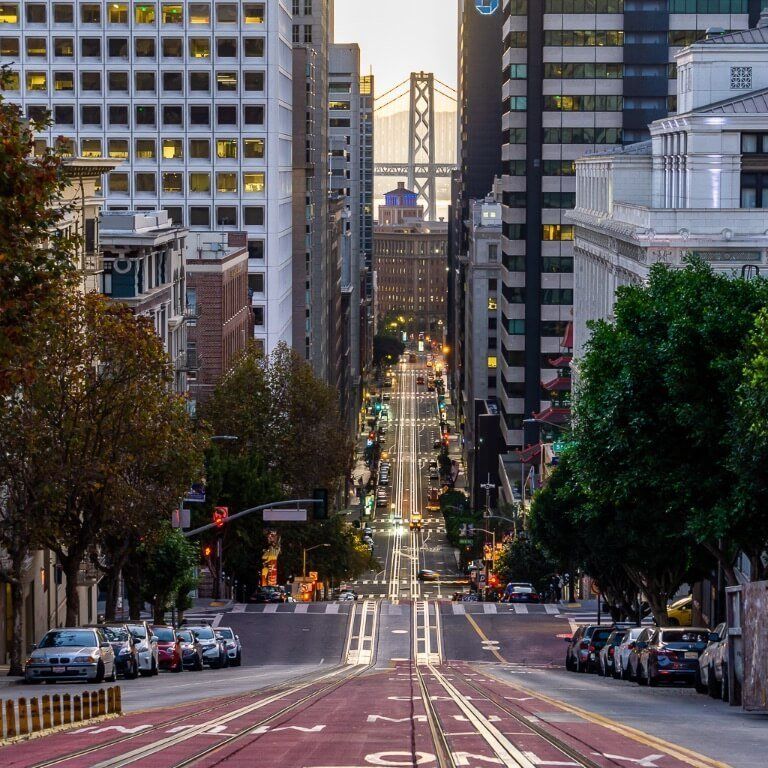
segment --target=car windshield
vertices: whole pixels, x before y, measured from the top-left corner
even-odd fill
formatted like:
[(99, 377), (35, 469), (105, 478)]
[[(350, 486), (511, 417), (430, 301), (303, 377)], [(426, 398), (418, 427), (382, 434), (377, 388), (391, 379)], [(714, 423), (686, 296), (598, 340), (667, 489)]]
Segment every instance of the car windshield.
[(188, 630), (182, 630), (177, 633), (177, 637), (183, 642), (192, 643), (193, 641), (192, 633)]
[(709, 641), (709, 632), (702, 630), (693, 630), (678, 629), (674, 630), (666, 630), (661, 633), (661, 642), (667, 645), (674, 645), (685, 646), (694, 645), (704, 647)]
[(174, 632), (171, 628), (163, 627), (154, 627), (153, 632), (154, 634), (160, 642), (174, 642)]
[(216, 630), (216, 635), (225, 639), (234, 639), (234, 634), (232, 630), (228, 628), (222, 628)]
[(128, 627), (129, 630), (132, 636), (139, 639), (146, 639), (146, 630), (144, 626), (138, 625), (133, 625)]
[(195, 627), (194, 631), (198, 637), (198, 638), (207, 640), (214, 638), (214, 633), (210, 627)]
[(607, 643), (613, 645), (617, 645), (621, 643), (624, 637), (625, 633), (621, 632), (614, 631), (609, 637)]
[(593, 641), (606, 641), (610, 634), (611, 634), (611, 630), (607, 629), (608, 630), (597, 630), (593, 633), (592, 638)]
[(125, 627), (103, 626), (101, 629), (109, 642), (123, 642), (128, 641), (129, 637), (128, 631)]
[(57, 630), (46, 633), (38, 647), (43, 648), (78, 647), (86, 646), (91, 647), (99, 646), (95, 632), (86, 630)]

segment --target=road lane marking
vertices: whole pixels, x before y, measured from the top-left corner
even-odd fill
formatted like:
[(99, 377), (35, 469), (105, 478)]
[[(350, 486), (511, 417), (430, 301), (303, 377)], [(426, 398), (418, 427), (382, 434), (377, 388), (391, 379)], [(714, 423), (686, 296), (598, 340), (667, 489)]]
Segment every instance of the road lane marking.
[(483, 603), (483, 612), (486, 614), (495, 614), (498, 612), (496, 603)]
[[(468, 613), (464, 615), (484, 643), (490, 643), (489, 639), (471, 615)], [(488, 646), (488, 650), (502, 663), (507, 663), (506, 660), (499, 652), (496, 648)]]

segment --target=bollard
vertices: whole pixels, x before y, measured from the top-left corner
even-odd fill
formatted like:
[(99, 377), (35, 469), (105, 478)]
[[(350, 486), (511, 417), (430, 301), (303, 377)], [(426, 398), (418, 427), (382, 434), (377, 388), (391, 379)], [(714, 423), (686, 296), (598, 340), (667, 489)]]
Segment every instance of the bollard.
[(115, 713), (122, 714), (121, 688), (120, 686), (115, 686)]
[(96, 691), (90, 691), (90, 706), (91, 718), (97, 717), (99, 713), (99, 699), (98, 695)]
[(71, 698), (70, 694), (66, 693), (63, 696), (63, 716), (62, 721), (64, 725), (68, 725), (72, 722), (71, 703)]
[(86, 721), (91, 718), (90, 695), (88, 691), (84, 691), (82, 695), (82, 719)]
[(18, 710), (18, 731), (19, 735), (27, 735), (29, 732), (29, 724), (27, 702), (26, 698), (20, 697), (17, 702)]
[(80, 695), (75, 694), (73, 698), (73, 715), (72, 722), (75, 723), (81, 722), (83, 718), (83, 712), (82, 701)]
[(34, 733), (40, 731), (42, 727), (41, 720), (39, 699), (35, 697), (31, 699), (31, 729)]
[(97, 693), (97, 707), (98, 715), (102, 716), (106, 714), (106, 692), (102, 687)]
[(18, 735), (16, 724), (16, 714), (14, 701), (8, 699), (5, 706), (6, 712), (6, 737), (9, 738)]
[(4, 734), (4, 710), (2, 704), (2, 700), (0, 700), (0, 739), (2, 739)]
[(42, 711), (43, 729), (50, 729), (52, 726), (51, 700), (50, 695), (42, 695)]
[(110, 714), (114, 712), (114, 687), (107, 688), (107, 713)]
[(61, 726), (62, 722), (61, 703), (61, 696), (58, 694), (54, 694), (52, 697), (53, 721), (53, 726), (56, 727)]

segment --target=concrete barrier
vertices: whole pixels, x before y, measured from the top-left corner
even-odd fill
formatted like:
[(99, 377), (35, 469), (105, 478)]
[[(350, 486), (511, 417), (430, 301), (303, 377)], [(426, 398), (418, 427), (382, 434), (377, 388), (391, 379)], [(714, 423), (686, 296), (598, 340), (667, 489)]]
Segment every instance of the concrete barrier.
[(82, 694), (66, 694), (43, 695), (39, 697), (21, 697), (16, 700), (0, 701), (0, 743), (12, 739), (24, 737), (83, 722), (121, 714), (122, 710), (121, 686), (110, 686), (109, 688), (82, 692)]

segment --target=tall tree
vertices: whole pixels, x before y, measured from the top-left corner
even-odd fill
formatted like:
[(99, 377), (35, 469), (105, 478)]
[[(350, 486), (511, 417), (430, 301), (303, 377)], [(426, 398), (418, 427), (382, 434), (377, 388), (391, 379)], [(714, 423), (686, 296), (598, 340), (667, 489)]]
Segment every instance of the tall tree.
[[(66, 577), (66, 622), (77, 623), (79, 615), (78, 579), (83, 564), (105, 534), (126, 525), (147, 525), (148, 494), (155, 493), (154, 501), (161, 505), (168, 496), (179, 497), (193, 476), (183, 479), (173, 471), (163, 474), (169, 456), (186, 470), (196, 463), (197, 439), (182, 399), (172, 392), (169, 362), (149, 321), (135, 317), (128, 308), (96, 294), (72, 294), (60, 298), (64, 309), (58, 321), (35, 346), (35, 372), (29, 383), (18, 390), (18, 396), (6, 401), (4, 414), (29, 440), (41, 435), (45, 442), (44, 461), (37, 468), (40, 542), (56, 552)], [(168, 482), (162, 490), (155, 484), (160, 477)], [(138, 467), (144, 481), (136, 485)], [(153, 470), (161, 474), (152, 479), (146, 475)]]
[[(24, 120), (19, 106), (0, 97), (0, 253), (0, 395), (6, 394), (17, 384), (28, 379), (35, 372), (34, 341), (49, 314), (57, 309), (59, 290), (74, 276), (73, 259), (79, 239), (61, 227), (69, 211), (61, 202), (66, 182), (62, 166), (62, 152), (55, 148), (33, 154), (35, 131), (48, 126)], [(18, 75), (3, 67), (0, 71), (0, 86)]]

